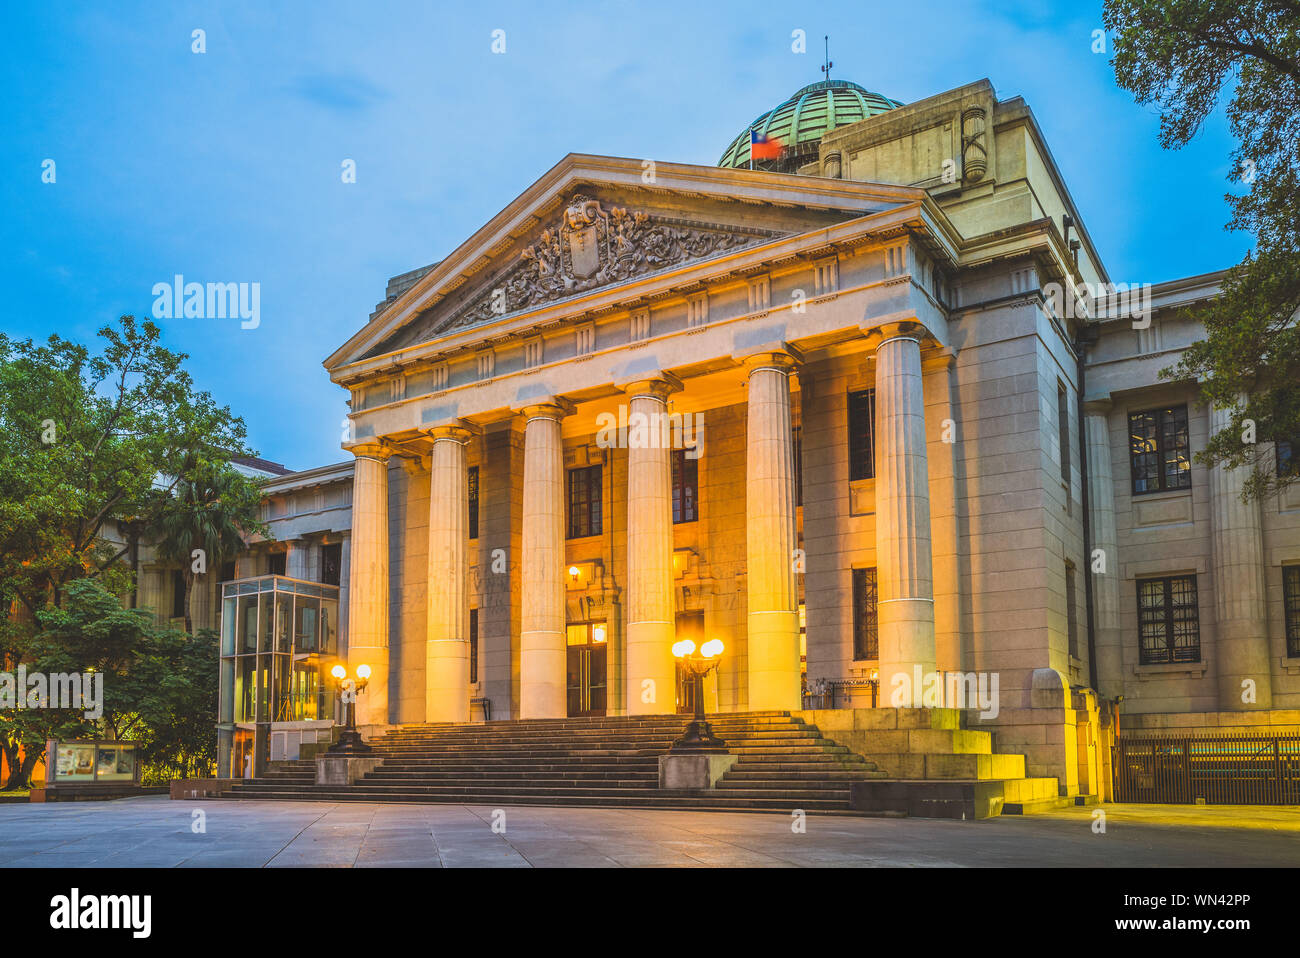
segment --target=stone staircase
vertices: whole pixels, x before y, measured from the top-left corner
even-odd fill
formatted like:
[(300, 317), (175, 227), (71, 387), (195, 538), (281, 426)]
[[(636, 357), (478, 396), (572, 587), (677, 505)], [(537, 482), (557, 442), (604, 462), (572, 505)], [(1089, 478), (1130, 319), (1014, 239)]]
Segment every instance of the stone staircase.
[(351, 786), (317, 786), (314, 781), (314, 761), (276, 762), (263, 779), (237, 782), (223, 798), (383, 802), (586, 806), (708, 809), (889, 815), (893, 812), (853, 812), (850, 802), (850, 784), (886, 776), (874, 763), (823, 736), (817, 726), (787, 712), (726, 713), (710, 720), (737, 761), (710, 791), (658, 789), (658, 759), (681, 733), (689, 719), (678, 715), (489, 722), (475, 725), (418, 725), (397, 727), (371, 744), (384, 763)]
[(910, 816), (974, 819), (1051, 810), (1069, 804), (1070, 800), (1060, 796), (1057, 778), (1027, 776), (1025, 755), (996, 751), (993, 732), (964, 727), (961, 711), (947, 708), (907, 709), (886, 708), (804, 712), (803, 717), (828, 727), (837, 739), (886, 773), (852, 786), (852, 805), (865, 812), (893, 812)]

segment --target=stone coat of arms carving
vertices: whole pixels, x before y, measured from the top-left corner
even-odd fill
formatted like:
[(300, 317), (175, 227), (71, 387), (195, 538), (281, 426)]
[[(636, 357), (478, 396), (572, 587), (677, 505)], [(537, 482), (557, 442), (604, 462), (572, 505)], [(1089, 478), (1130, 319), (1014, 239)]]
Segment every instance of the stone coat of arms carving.
[(773, 231), (751, 228), (717, 228), (683, 225), (648, 213), (606, 206), (589, 196), (577, 193), (567, 205), (557, 223), (546, 227), (532, 244), (522, 250), (516, 262), (470, 306), (439, 325), (439, 330), (474, 325), (497, 317), (684, 262), (705, 257), (779, 234)]

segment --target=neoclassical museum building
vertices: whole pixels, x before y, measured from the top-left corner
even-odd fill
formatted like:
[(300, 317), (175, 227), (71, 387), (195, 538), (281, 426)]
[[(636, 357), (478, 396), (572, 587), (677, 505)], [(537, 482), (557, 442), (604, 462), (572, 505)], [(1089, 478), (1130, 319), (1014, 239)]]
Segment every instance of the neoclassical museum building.
[[(1194, 462), (1221, 415), (1201, 404), (1197, 384), (1159, 376), (1200, 333), (1195, 306), (1216, 295), (1220, 273), (1157, 283), (1109, 275), (1027, 103), (998, 99), (987, 80), (904, 105), (839, 79), (810, 84), (739, 132), (716, 166), (569, 154), (441, 261), (394, 277), (371, 317), (324, 361), (330, 378), (351, 394), (346, 463), (268, 478), (265, 503), (276, 540), (256, 544), (212, 595), (223, 614), (222, 764), (237, 776), (255, 709), (270, 710), (281, 757), (334, 718), (325, 670), (335, 659), (372, 668), (357, 709), (360, 726), (679, 712), (689, 699), (671, 649), (678, 638), (720, 639), (726, 648), (704, 695), (718, 712), (955, 705), (1072, 794), (1096, 788), (1095, 754), (1115, 728), (1300, 725), (1300, 488), (1262, 502), (1241, 502), (1242, 476)], [(292, 593), (293, 634), (284, 643), (241, 638), (266, 607), (266, 588)], [(755, 132), (783, 145), (779, 156), (750, 160)], [(268, 707), (262, 689), (269, 659), (278, 690)], [(1087, 296), (1122, 283), (1139, 287), (1131, 296)], [(996, 702), (953, 699), (963, 690), (988, 689)]]

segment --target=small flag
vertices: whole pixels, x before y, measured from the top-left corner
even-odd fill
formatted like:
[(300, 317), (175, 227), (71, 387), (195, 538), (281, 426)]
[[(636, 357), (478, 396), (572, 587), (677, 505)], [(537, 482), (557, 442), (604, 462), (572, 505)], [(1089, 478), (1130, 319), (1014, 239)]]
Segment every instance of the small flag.
[(782, 144), (777, 140), (760, 133), (756, 130), (751, 129), (751, 155), (753, 159), (775, 159), (781, 156), (783, 149)]

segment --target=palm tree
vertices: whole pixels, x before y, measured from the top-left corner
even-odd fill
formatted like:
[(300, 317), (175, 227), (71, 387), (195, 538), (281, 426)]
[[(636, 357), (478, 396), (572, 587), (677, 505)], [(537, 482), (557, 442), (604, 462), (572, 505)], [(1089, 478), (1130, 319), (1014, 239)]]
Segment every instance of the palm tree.
[(154, 533), (158, 558), (180, 564), (184, 585), (185, 631), (193, 633), (191, 604), (193, 587), (197, 577), (195, 550), (202, 550), (203, 570), (220, 567), (222, 562), (237, 555), (245, 546), (245, 535), (255, 532), (266, 534), (266, 528), (260, 517), (260, 496), (256, 482), (237, 471), (227, 462), (188, 456), (156, 523)]

